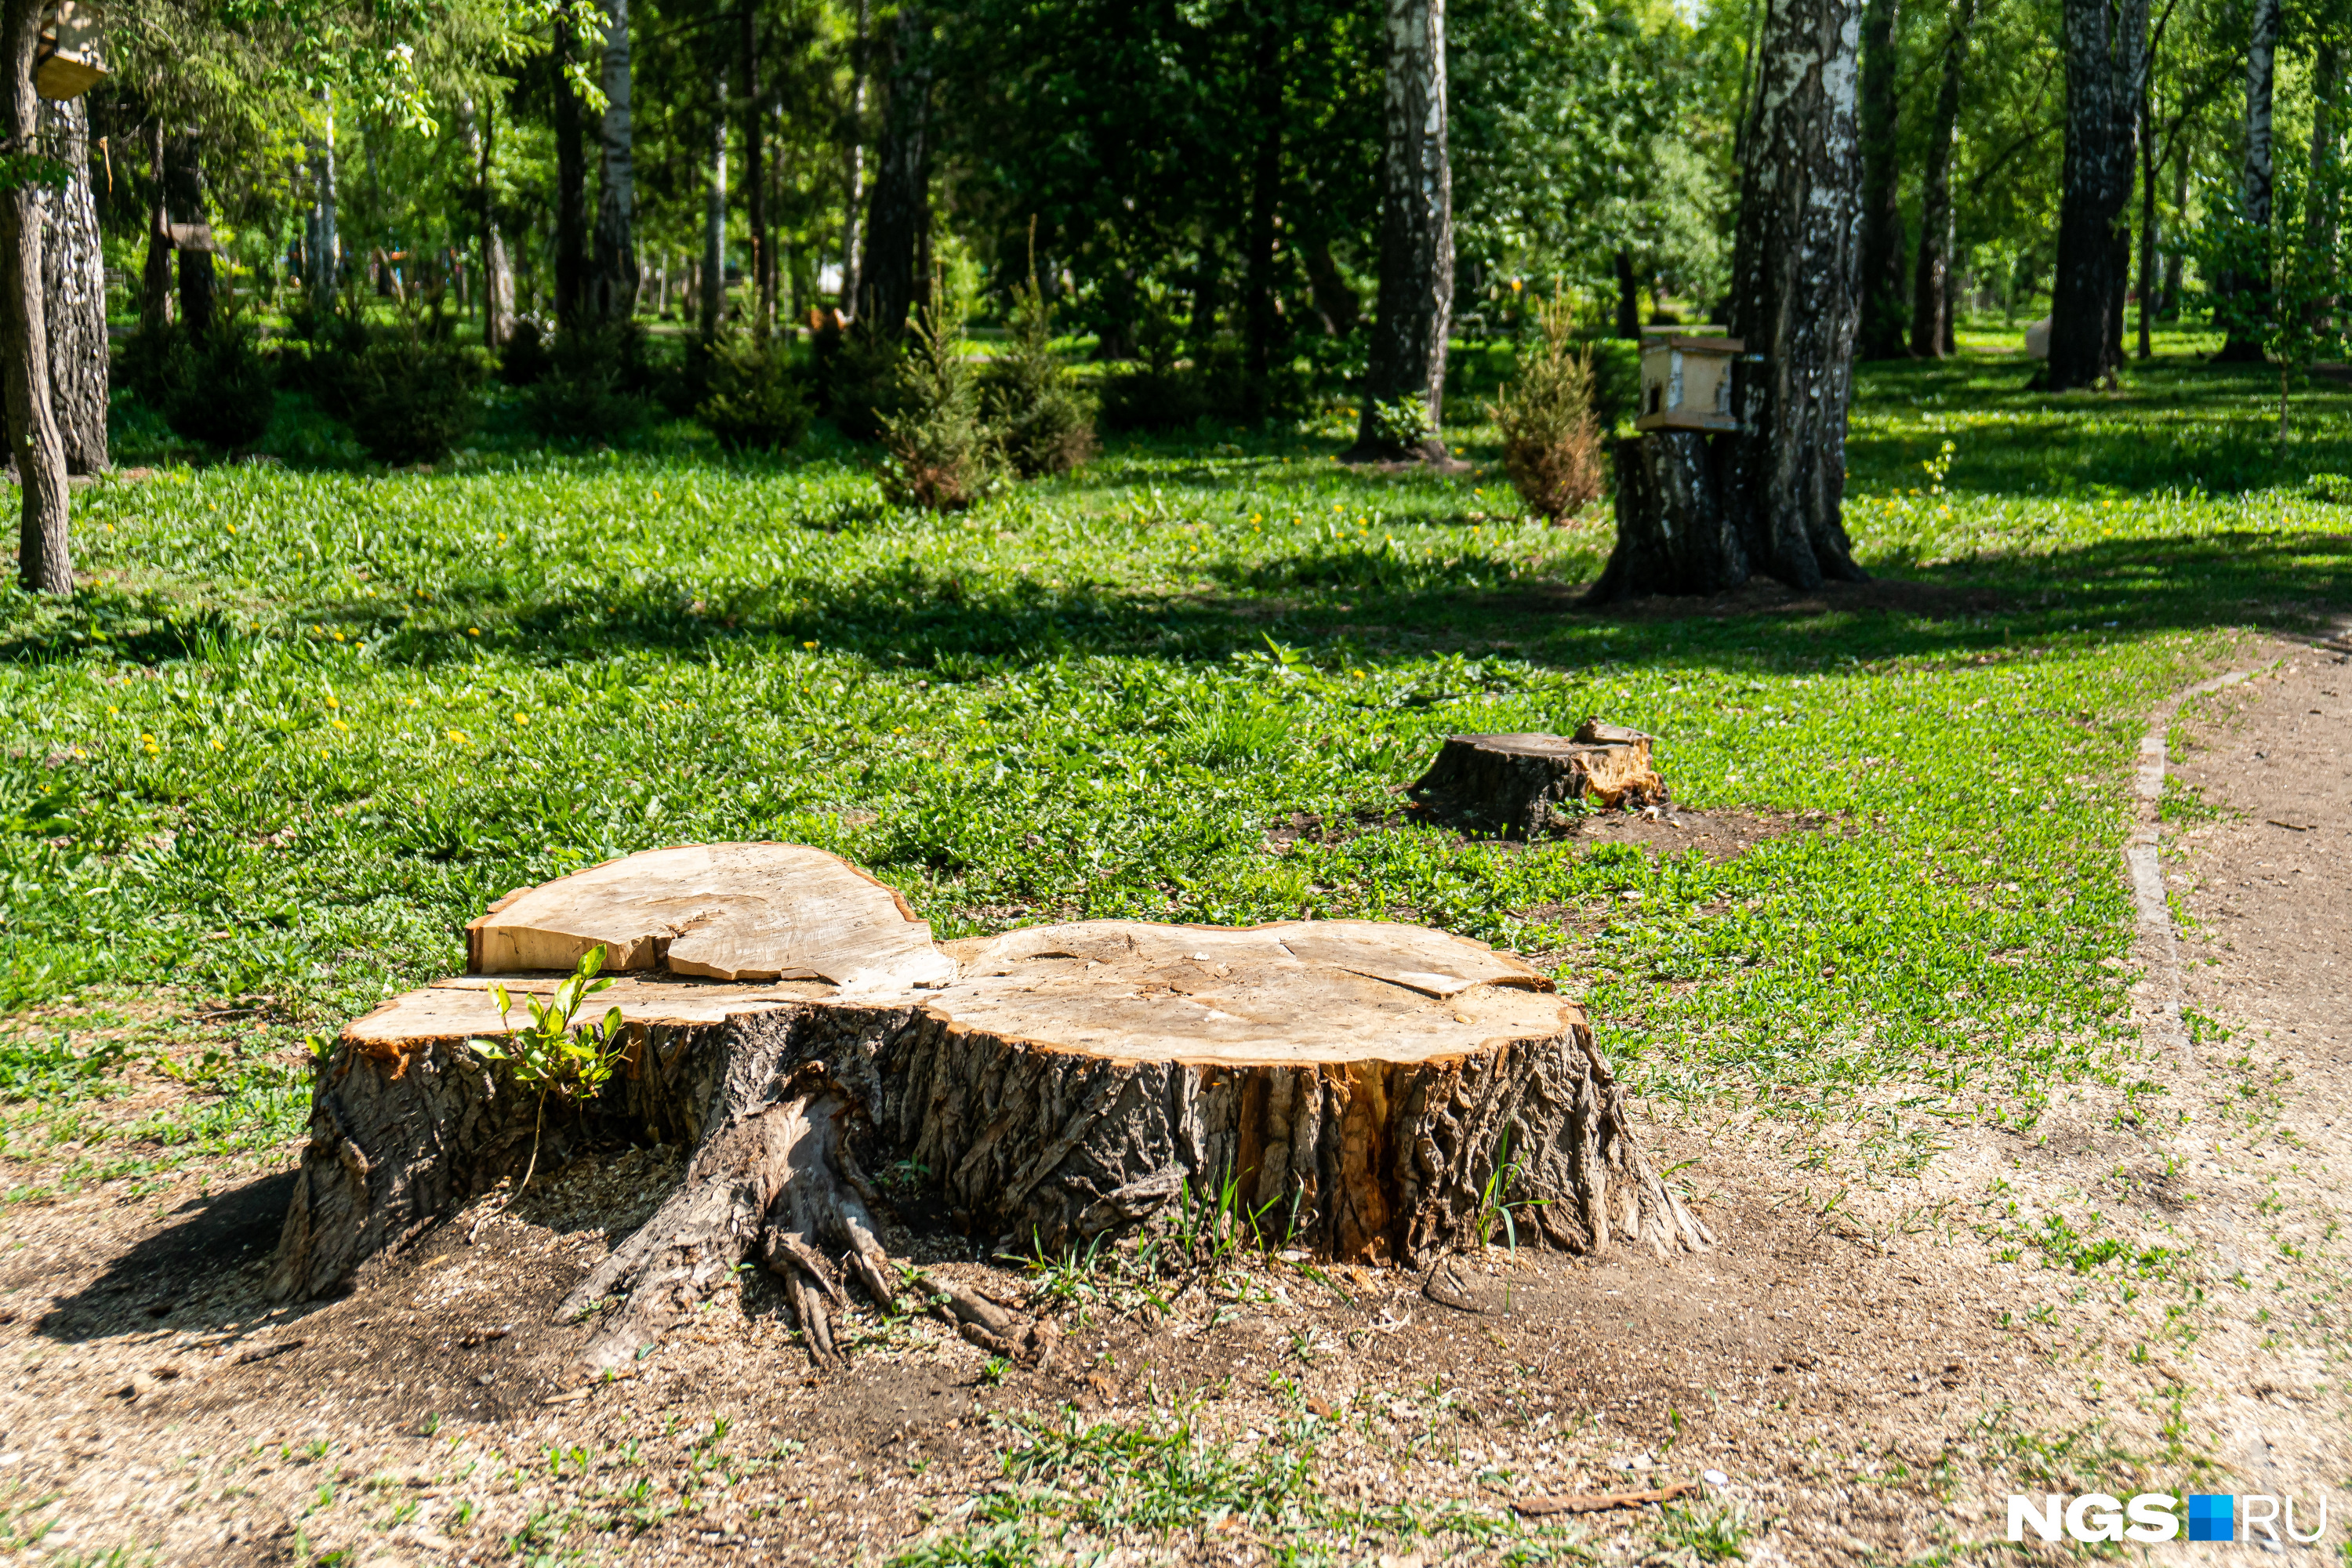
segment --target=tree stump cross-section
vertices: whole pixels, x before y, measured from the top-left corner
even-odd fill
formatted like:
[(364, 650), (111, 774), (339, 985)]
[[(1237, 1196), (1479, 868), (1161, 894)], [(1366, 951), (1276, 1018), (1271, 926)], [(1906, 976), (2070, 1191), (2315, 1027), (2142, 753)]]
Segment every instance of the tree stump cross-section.
[[(567, 1298), (561, 1315), (598, 1319), (584, 1354), (592, 1365), (621, 1365), (751, 1259), (776, 1272), (821, 1365), (835, 1356), (828, 1319), (853, 1283), (882, 1301), (913, 1290), (977, 1344), (1039, 1354), (1037, 1333), (993, 1303), (908, 1272), (877, 1240), (877, 1173), (908, 1183), (975, 1238), (1024, 1256), (1148, 1223), (1179, 1200), (1229, 1201), (1269, 1239), (1339, 1259), (1413, 1264), (1484, 1238), (1507, 1205), (1519, 1236), (1591, 1254), (1623, 1240), (1664, 1253), (1708, 1244), (1705, 1229), (1654, 1172), (1581, 1012), (1524, 961), (1455, 935), (1384, 921), (1299, 921), (1238, 929), (1101, 921), (1031, 928), (937, 948), (894, 895), (845, 861), (793, 846), (713, 846), (702, 866), (723, 867), (735, 902), (693, 932), (734, 921), (745, 971), (770, 978), (723, 980), (671, 971), (687, 931), (626, 952), (639, 963), (590, 1004), (621, 1010), (629, 1044), (618, 1071), (593, 1100), (547, 1103), (465, 1042), (500, 1030), (487, 975), (459, 976), (399, 997), (346, 1027), (318, 1073), (308, 1146), (268, 1286), (278, 1300), (319, 1295), (520, 1171), (537, 1142), (542, 1165), (584, 1139), (651, 1135), (693, 1146), (680, 1185)], [(468, 932), (478, 952), (562, 957), (577, 937), (628, 938), (652, 905), (632, 867), (677, 877), (681, 850), (634, 856), (509, 900)], [(560, 973), (504, 974), (509, 990), (552, 991)], [(753, 897), (748, 868), (765, 865), (776, 880)]]

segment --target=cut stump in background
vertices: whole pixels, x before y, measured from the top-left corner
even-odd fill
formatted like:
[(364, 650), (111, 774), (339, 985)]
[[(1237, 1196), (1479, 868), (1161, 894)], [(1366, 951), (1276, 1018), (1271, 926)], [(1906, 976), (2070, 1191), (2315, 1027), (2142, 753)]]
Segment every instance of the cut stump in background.
[(1652, 736), (1629, 729), (1588, 719), (1570, 739), (1546, 733), (1468, 734), (1448, 737), (1425, 773), (1410, 789), (1414, 798), (1454, 816), (1525, 839), (1553, 828), (1560, 808), (1577, 801), (1603, 808), (1666, 805), (1670, 795), (1652, 759)]
[[(1595, 1254), (1621, 1238), (1664, 1252), (1706, 1245), (1706, 1232), (1653, 1172), (1580, 1011), (1525, 962), (1445, 932), (1380, 922), (1305, 921), (1238, 929), (1104, 921), (1031, 928), (931, 951), (894, 994), (880, 986), (865, 957), (904, 933), (793, 923), (803, 913), (834, 918), (865, 873), (815, 851), (714, 846), (712, 864), (774, 866), (789, 880), (757, 897), (730, 881), (803, 972), (866, 975), (862, 994), (830, 978), (721, 982), (653, 972), (625, 976), (592, 1004), (620, 1008), (631, 1042), (621, 1071), (554, 1136), (650, 1134), (695, 1145), (684, 1179), (657, 1213), (570, 1295), (562, 1316), (600, 1315), (586, 1359), (617, 1366), (753, 1258), (778, 1273), (820, 1363), (832, 1356), (828, 1312), (853, 1279), (879, 1300), (912, 1289), (979, 1344), (1036, 1354), (1034, 1332), (994, 1304), (907, 1274), (876, 1241), (877, 1184), (922, 1193), (971, 1236), (1025, 1256), (1145, 1223), (1178, 1200), (1229, 1203), (1270, 1239), (1342, 1259), (1412, 1263), (1484, 1238), (1507, 1205), (1519, 1235)], [(500, 1028), (487, 979), (469, 975), (406, 994), (349, 1026), (320, 1071), (302, 1173), (269, 1283), (279, 1300), (330, 1290), (373, 1254), (402, 1244), (520, 1167), (534, 1133), (540, 1102), (464, 1043)], [(646, 924), (632, 864), (674, 870), (677, 850), (618, 861), (505, 902), (499, 913), (599, 935)], [(507, 978), (509, 990), (552, 991), (560, 974)]]

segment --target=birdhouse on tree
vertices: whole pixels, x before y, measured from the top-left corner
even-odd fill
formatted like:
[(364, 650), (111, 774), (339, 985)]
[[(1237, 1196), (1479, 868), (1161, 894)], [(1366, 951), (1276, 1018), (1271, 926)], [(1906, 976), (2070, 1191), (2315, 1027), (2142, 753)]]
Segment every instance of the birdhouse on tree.
[(35, 83), (38, 96), (52, 100), (70, 100), (82, 95), (109, 74), (100, 52), (100, 17), (95, 7), (85, 0), (57, 0), (46, 7), (37, 49)]
[(1731, 365), (1742, 351), (1742, 339), (1661, 333), (1643, 338), (1641, 360), (1641, 407), (1634, 423), (1637, 430), (1681, 429), (1708, 431), (1736, 431), (1739, 426), (1730, 409)]

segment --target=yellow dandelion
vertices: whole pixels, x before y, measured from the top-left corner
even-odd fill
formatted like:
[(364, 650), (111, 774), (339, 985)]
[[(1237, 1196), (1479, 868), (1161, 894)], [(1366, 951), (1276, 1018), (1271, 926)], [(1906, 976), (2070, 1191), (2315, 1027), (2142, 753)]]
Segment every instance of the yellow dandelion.
[(333, 719), (329, 721), (331, 727), (339, 731), (348, 732), (351, 726), (345, 721), (339, 719)]

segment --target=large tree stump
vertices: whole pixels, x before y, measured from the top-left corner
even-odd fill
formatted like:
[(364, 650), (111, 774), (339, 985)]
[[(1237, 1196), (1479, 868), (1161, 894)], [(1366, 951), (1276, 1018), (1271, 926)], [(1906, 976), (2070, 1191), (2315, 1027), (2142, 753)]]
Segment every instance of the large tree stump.
[[(687, 1174), (663, 1207), (568, 1297), (562, 1316), (601, 1315), (586, 1358), (618, 1365), (752, 1258), (778, 1273), (820, 1363), (833, 1355), (828, 1315), (851, 1280), (879, 1300), (911, 1287), (977, 1343), (1036, 1350), (1002, 1307), (907, 1275), (876, 1241), (877, 1184), (915, 1193), (982, 1243), (1024, 1255), (1148, 1222), (1179, 1199), (1228, 1204), (1268, 1238), (1341, 1259), (1412, 1263), (1484, 1237), (1507, 1205), (1521, 1236), (1593, 1254), (1621, 1238), (1664, 1252), (1706, 1245), (1706, 1232), (1652, 1171), (1581, 1012), (1523, 961), (1457, 936), (1386, 922), (1304, 921), (1234, 930), (1107, 921), (1021, 930), (905, 961), (895, 994), (874, 980), (873, 951), (900, 951), (887, 923), (826, 926), (803, 917), (856, 904), (872, 879), (833, 858), (790, 847), (720, 846), (708, 864), (771, 866), (783, 879), (753, 902), (775, 940), (812, 978), (723, 982), (653, 973), (625, 977), (591, 1003), (620, 1007), (631, 1040), (623, 1068), (596, 1100), (559, 1119), (464, 1042), (499, 1029), (486, 977), (462, 976), (404, 995), (348, 1026), (318, 1076), (309, 1146), (269, 1285), (279, 1300), (333, 1289), (371, 1256), (403, 1243), (520, 1168), (533, 1140), (603, 1130), (692, 1142)], [(499, 918), (617, 934), (644, 922), (634, 866), (669, 875), (681, 850), (630, 858), (503, 902)], [(509, 989), (553, 989), (551, 973), (506, 980)]]
[(1545, 733), (1494, 733), (1447, 737), (1434, 761), (1409, 790), (1415, 799), (1453, 815), (1527, 839), (1553, 827), (1559, 809), (1579, 800), (1602, 808), (1664, 805), (1670, 795), (1653, 763), (1652, 737), (1636, 731), (1588, 719), (1570, 739)]

